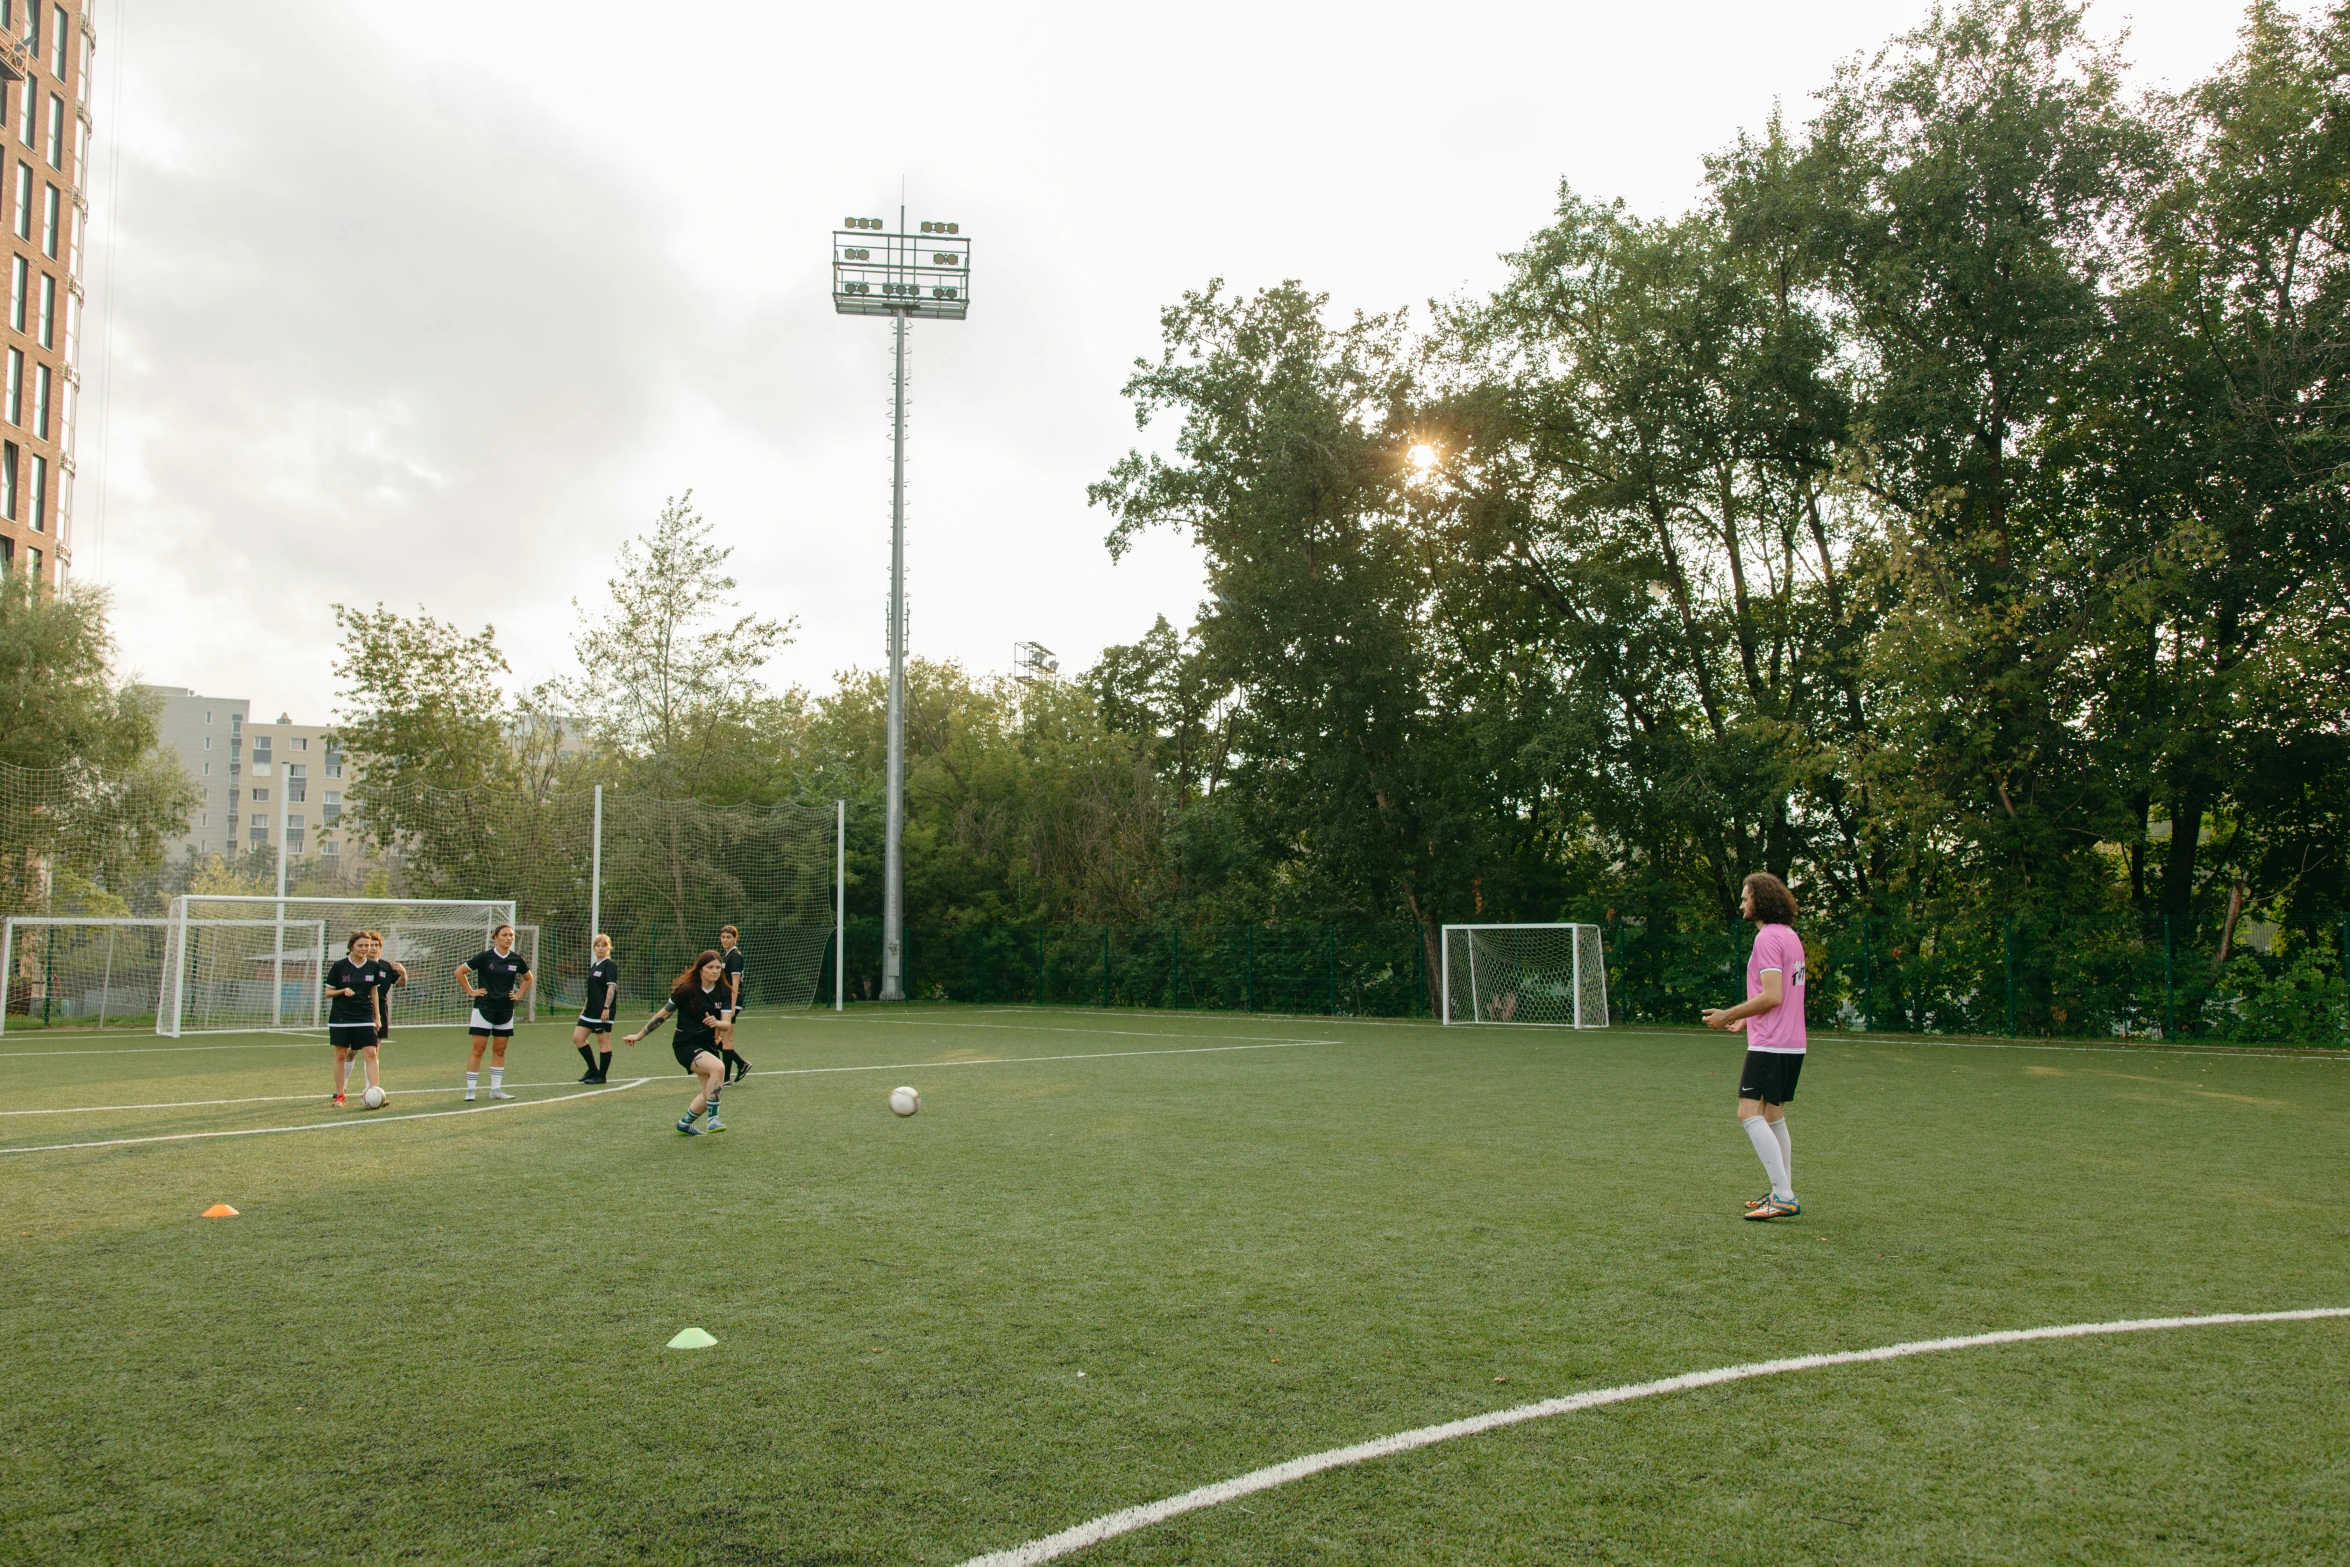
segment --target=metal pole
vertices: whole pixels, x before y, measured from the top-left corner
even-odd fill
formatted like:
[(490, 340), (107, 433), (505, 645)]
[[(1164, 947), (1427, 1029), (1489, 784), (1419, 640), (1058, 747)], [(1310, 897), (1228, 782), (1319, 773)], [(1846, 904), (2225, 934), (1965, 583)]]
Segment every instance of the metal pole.
[(903, 312), (893, 317), (895, 349), (893, 392), (893, 466), (889, 632), (889, 679), (887, 703), (887, 774), (882, 1001), (903, 1001), (901, 958), (902, 892), (901, 834), (903, 819), (904, 735), (904, 516), (906, 345), (907, 317)]
[(589, 930), (591, 944), (590, 961), (594, 962), (592, 950), (595, 935), (601, 931), (600, 910), (600, 887), (601, 843), (603, 820), (603, 786), (599, 783), (594, 786), (591, 850), (591, 892)]
[(282, 1024), (284, 923), (287, 876), (286, 833), (287, 818), (284, 780), (280, 763), (280, 774), (275, 783), (277, 827), (275, 890), (275, 939), (273, 943), (273, 991), (271, 1009), (272, 1027)]
[(7, 1005), (13, 991), (13, 939), (16, 926), (14, 918), (10, 918), (0, 925), (0, 1034), (4, 1034)]
[(835, 950), (835, 1009), (838, 1013), (844, 1009), (845, 981), (845, 799), (836, 801), (836, 927)]

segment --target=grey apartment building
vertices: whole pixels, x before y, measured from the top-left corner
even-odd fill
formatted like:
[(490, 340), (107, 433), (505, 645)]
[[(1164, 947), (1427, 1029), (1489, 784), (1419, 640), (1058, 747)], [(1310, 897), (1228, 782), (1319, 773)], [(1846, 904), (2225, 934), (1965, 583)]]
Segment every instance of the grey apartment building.
[(346, 767), (344, 756), (329, 747), (326, 727), (295, 723), (282, 713), (274, 723), (253, 721), (248, 698), (206, 697), (188, 688), (143, 687), (159, 703), (159, 750), (175, 756), (202, 795), (185, 834), (170, 842), (171, 857), (233, 854), (275, 847), (282, 819), (289, 862), (316, 859), (321, 870), (343, 870), (345, 844), (339, 828)]

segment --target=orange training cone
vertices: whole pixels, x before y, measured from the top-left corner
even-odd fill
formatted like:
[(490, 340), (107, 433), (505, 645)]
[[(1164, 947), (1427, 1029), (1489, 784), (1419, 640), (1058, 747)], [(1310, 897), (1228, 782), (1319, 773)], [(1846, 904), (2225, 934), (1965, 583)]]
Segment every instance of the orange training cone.
[(207, 1218), (226, 1218), (239, 1216), (237, 1210), (225, 1204), (215, 1204), (202, 1211), (201, 1216)]

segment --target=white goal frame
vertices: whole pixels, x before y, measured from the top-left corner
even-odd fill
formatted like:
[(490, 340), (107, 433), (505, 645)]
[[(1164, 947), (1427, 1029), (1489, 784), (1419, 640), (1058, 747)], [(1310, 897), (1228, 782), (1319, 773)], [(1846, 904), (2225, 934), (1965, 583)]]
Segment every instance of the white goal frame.
[[(1576, 922), (1525, 922), (1513, 923), (1445, 924), (1441, 929), (1439, 1016), (1447, 1027), (1455, 1022), (1557, 1026), (1592, 1029), (1609, 1027), (1603, 935), (1600, 925)], [(1518, 973), (1499, 983), (1510, 985), (1507, 1009), (1495, 1004), (1502, 994), (1494, 982), (1492, 966), (1500, 954), (1492, 950), (1501, 933), (1524, 934), (1533, 932), (1567, 932), (1569, 959), (1563, 978), (1549, 977), (1543, 982), (1555, 1000), (1564, 1002), (1555, 1015), (1519, 1016)], [(1481, 948), (1485, 949), (1486, 975), (1479, 974)], [(1506, 961), (1515, 965), (1515, 953)]]
[[(486, 914), (482, 935), (485, 947), (495, 923), (515, 924), (518, 948), (526, 947), (535, 972), (539, 961), (536, 926), (523, 926), (515, 921), (516, 906), (512, 899), (447, 899), (280, 897), (268, 894), (182, 894), (171, 900), (155, 1026), (157, 1035), (180, 1038), (184, 1033), (314, 1031), (323, 1028), (323, 990), (316, 982), (308, 986), (307, 1016), (295, 1020), (277, 1011), (271, 1021), (238, 1025), (231, 1029), (185, 1027), (186, 971), (190, 955), (188, 933), (218, 927), (267, 927), (279, 932), (268, 956), (276, 965), (273, 1009), (282, 1005), (287, 960), (312, 961), (288, 952), (283, 932), (316, 932), (317, 960), (322, 975), (329, 960), (327, 914), (358, 915), (371, 909)], [(254, 919), (189, 917), (190, 902), (209, 910), (215, 905), (254, 912)], [(396, 1026), (418, 1028), (465, 1026), (465, 1019), (402, 1016)], [(538, 986), (533, 986), (516, 1021), (535, 1022)]]

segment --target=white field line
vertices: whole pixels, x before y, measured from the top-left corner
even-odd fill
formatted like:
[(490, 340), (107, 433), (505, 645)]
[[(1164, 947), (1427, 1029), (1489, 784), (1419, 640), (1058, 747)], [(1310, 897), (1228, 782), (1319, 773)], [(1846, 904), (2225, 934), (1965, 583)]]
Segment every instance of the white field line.
[(747, 1075), (766, 1076), (826, 1075), (846, 1073), (916, 1071), (985, 1066), (1095, 1060), (1137, 1057), (1273, 1050), (1342, 1044), (1342, 1040), (1310, 1039), (1210, 1046), (1083, 1053), (1015, 1058), (984, 1058), (967, 1060), (918, 1062), (881, 1065), (857, 1065), (814, 1068), (757, 1070)]
[[(1336, 1043), (1328, 1040), (1297, 1041), (1285, 1036), (1202, 1034), (1169, 1029), (1129, 1029), (1102, 1027), (1067, 1027), (1043, 1025), (1024, 1025), (935, 1020), (915, 1017), (863, 1018), (866, 1023), (1026, 1032), (1044, 1032), (1148, 1038), (1184, 1038), (1276, 1043)], [(1314, 1019), (1324, 1023), (1349, 1020)]]
[(578, 1093), (535, 1101), (513, 1100), (486, 1104), (467, 1109), (408, 1113), (390, 1116), (364, 1114), (322, 1123), (157, 1135), (45, 1145), (0, 1148), (0, 1156), (38, 1152), (87, 1149), (339, 1129), (361, 1126), (379, 1126), (403, 1121), (471, 1115), (565, 1103), (628, 1090), (651, 1081), (648, 1077)]
[(1302, 1457), (1154, 1502), (1113, 1512), (1026, 1544), (968, 1559), (961, 1567), (1034, 1567), (1183, 1514), (1221, 1504), (1332, 1469), (1349, 1466), (1520, 1423), (1601, 1406), (1790, 1372), (1905, 1358), (1948, 1351), (2035, 1341), (2158, 1331), (2178, 1328), (2306, 1321), (2350, 1317), (2350, 1306), (2261, 1313), (2233, 1313), (2078, 1324), (1898, 1343), (1870, 1349), (1803, 1356), (1723, 1367), (1637, 1384), (1595, 1390), (1494, 1411)]
[[(95, 1113), (114, 1113), (148, 1110), (226, 1106), (329, 1099), (329, 1094), (303, 1093), (184, 1101), (8, 1110), (0, 1110), (0, 1117)], [(463, 1093), (462, 1085), (387, 1088), (387, 1094), (414, 1095)], [(577, 1087), (577, 1079), (537, 1083), (506, 1083), (507, 1089)]]

